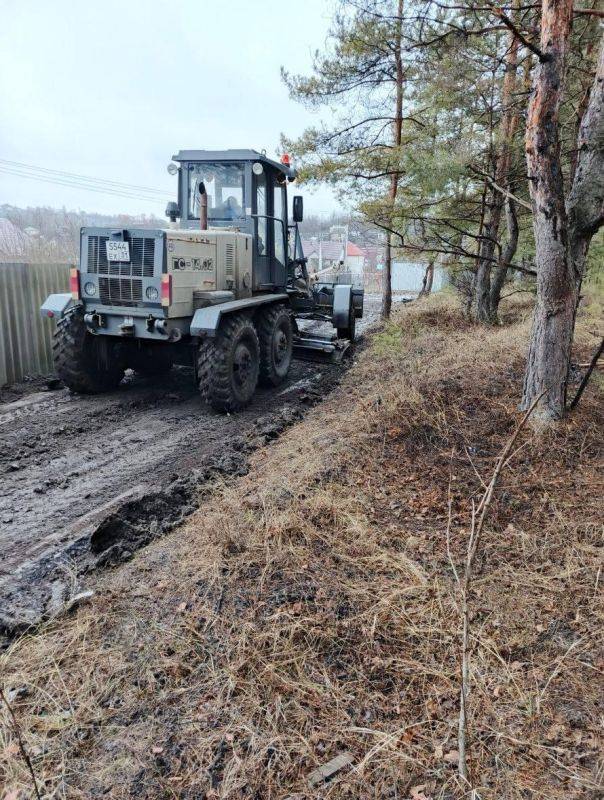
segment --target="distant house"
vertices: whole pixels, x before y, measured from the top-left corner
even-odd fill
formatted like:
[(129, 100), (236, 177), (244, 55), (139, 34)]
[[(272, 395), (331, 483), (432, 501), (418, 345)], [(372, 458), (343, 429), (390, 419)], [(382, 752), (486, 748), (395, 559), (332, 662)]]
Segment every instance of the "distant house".
[(365, 256), (362, 250), (352, 242), (347, 242), (346, 247), (343, 242), (331, 240), (325, 241), (320, 241), (316, 239), (303, 240), (304, 255), (308, 260), (309, 272), (313, 273), (322, 270), (330, 270), (336, 272), (349, 272), (362, 277), (365, 260)]
[(361, 276), (363, 275), (365, 260), (365, 254), (363, 250), (354, 243), (348, 242), (347, 248), (346, 269), (356, 275)]
[(382, 270), (385, 258), (384, 246), (372, 245), (364, 246), (363, 250), (365, 257), (365, 271), (371, 273)]
[(6, 218), (0, 218), (0, 260), (5, 262), (25, 257), (31, 244), (31, 238), (22, 231), (9, 220)]

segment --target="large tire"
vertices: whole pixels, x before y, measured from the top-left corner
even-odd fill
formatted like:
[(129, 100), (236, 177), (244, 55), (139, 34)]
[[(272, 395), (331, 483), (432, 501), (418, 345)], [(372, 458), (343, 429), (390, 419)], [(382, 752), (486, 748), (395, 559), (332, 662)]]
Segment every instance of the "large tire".
[(285, 380), (291, 364), (293, 352), (293, 332), (292, 317), (290, 312), (284, 305), (276, 305), (263, 310), (258, 316), (257, 323), (260, 351), (260, 382), (266, 386), (277, 386)]
[(349, 311), (348, 326), (344, 328), (337, 328), (337, 334), (338, 338), (344, 338), (348, 339), (352, 342), (354, 342), (356, 337), (356, 314), (355, 309), (352, 303), (352, 297)]
[(224, 318), (215, 337), (205, 339), (199, 347), (197, 365), (199, 388), (203, 400), (211, 405), (215, 410), (223, 412), (234, 412), (243, 409), (251, 401), (258, 382), (259, 368), (259, 344), (256, 330), (251, 320), (246, 315), (233, 315)]
[(127, 358), (128, 366), (140, 375), (152, 377), (159, 376), (166, 374), (172, 369), (173, 363), (173, 356), (170, 346), (165, 344), (159, 344), (157, 345), (144, 345), (139, 349), (135, 349)]
[(119, 346), (107, 337), (93, 335), (87, 330), (81, 311), (75, 310), (58, 321), (52, 347), (55, 367), (58, 377), (71, 391), (84, 394), (95, 394), (111, 390), (119, 384), (124, 375), (124, 369), (119, 350)]

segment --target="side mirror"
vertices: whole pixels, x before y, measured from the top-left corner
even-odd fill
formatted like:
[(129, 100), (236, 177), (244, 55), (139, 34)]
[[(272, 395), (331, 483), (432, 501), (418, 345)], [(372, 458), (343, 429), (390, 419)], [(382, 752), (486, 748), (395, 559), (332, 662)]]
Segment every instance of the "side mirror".
[(299, 195), (293, 196), (293, 218), (295, 222), (303, 222), (303, 197)]
[(168, 218), (169, 218), (171, 222), (175, 222), (180, 216), (180, 210), (177, 203), (173, 201), (169, 201), (167, 205), (165, 213)]

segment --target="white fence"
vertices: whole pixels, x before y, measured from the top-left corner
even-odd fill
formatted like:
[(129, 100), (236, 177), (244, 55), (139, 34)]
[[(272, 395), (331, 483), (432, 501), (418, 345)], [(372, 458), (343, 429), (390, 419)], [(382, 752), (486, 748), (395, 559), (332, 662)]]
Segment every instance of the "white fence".
[[(403, 261), (394, 261), (392, 267), (392, 290), (396, 292), (415, 294), (421, 291), (426, 268), (426, 264), (421, 264)], [(434, 276), (432, 290), (437, 291), (443, 288), (445, 281), (445, 274), (441, 267), (436, 266), (434, 270)]]
[(39, 308), (50, 293), (69, 291), (69, 264), (23, 263), (0, 263), (0, 386), (17, 382), (27, 375), (47, 374), (52, 371), (51, 342), (54, 323), (49, 319), (42, 318)]
[[(403, 261), (396, 261), (392, 262), (392, 290), (397, 293), (409, 295), (419, 294), (422, 288), (423, 280), (426, 270), (426, 264)], [(366, 271), (360, 274), (349, 271), (330, 271), (323, 274), (320, 279), (326, 282), (343, 283), (350, 283), (359, 288), (364, 288), (369, 292), (382, 292), (383, 273), (380, 269), (372, 272)], [(435, 266), (432, 291), (438, 291), (443, 288), (446, 283), (446, 273), (441, 267)]]

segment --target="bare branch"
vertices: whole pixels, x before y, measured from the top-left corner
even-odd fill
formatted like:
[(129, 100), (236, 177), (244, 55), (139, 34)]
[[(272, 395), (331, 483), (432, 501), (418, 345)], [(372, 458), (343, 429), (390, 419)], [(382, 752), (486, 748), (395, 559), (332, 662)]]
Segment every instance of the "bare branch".
[(493, 188), (515, 202), (519, 205), (531, 211), (532, 211), (532, 207), (530, 203), (519, 198), (508, 190), (496, 183), (487, 173), (472, 165), (469, 166), (471, 170), (485, 179), (489, 184)]

